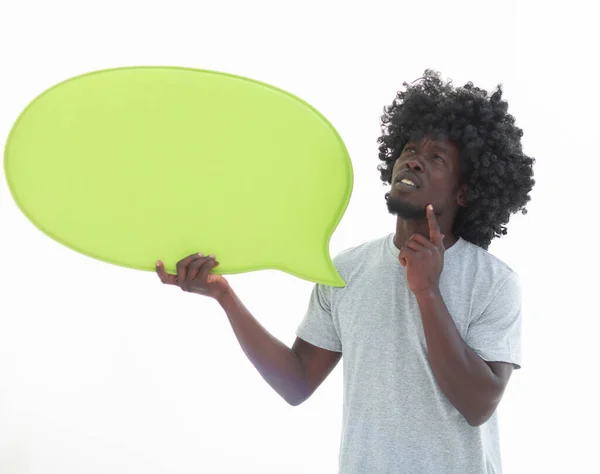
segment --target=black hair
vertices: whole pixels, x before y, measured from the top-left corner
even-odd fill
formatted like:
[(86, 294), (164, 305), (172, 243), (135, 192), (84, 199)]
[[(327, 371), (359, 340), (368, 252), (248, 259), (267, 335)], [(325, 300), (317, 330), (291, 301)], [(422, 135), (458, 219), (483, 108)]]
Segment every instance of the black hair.
[(398, 92), (392, 105), (384, 108), (384, 114), (381, 118), (382, 135), (379, 139), (379, 159), (384, 162), (378, 166), (383, 184), (391, 184), (393, 166), (406, 144), (427, 137), (435, 139), (447, 139), (457, 146), (460, 153), (462, 171), (459, 185), (466, 184), (468, 188), (466, 195), (466, 207), (460, 207), (453, 224), (453, 233), (487, 250), (493, 238), (507, 234), (506, 226), (511, 214), (521, 211), (526, 214), (525, 204), (531, 200), (529, 194), (535, 183), (532, 166), (536, 160), (523, 154), (521, 142), (523, 131), (515, 125), (515, 118), (507, 113), (508, 105), (502, 98), (502, 84), (489, 98), (487, 91), (476, 87), (470, 81), (462, 87), (454, 88), (451, 80), (443, 83), (438, 72), (427, 68), (416, 86), (403, 83), (407, 90)]

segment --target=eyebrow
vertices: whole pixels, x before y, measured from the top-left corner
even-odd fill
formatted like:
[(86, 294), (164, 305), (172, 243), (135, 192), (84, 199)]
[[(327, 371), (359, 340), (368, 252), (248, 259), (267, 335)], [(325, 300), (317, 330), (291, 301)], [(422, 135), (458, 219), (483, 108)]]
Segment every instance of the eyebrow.
[[(450, 150), (450, 148), (445, 145), (433, 145), (432, 148), (438, 150), (444, 151), (445, 152), (449, 152)], [(409, 145), (416, 145), (416, 142), (408, 142), (405, 146), (405, 147)]]
[(432, 147), (432, 148), (448, 153), (450, 150), (451, 149), (446, 146), (442, 146), (436, 145)]

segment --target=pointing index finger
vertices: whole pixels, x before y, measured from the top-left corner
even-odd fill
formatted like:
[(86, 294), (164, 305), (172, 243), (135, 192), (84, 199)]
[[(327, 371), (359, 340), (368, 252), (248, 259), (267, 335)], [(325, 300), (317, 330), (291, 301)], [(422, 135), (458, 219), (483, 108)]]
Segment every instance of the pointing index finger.
[(430, 203), (426, 209), (429, 226), (430, 241), (436, 245), (441, 245), (443, 240), (441, 234), (440, 228), (436, 218), (433, 207)]

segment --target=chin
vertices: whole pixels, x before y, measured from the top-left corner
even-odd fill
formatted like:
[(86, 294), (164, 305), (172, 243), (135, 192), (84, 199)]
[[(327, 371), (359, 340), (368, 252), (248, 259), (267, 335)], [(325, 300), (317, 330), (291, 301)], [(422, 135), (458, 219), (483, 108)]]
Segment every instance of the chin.
[(419, 220), (426, 219), (427, 217), (425, 208), (426, 204), (416, 203), (400, 197), (392, 193), (391, 192), (386, 200), (387, 207), (390, 214), (395, 215), (405, 220)]

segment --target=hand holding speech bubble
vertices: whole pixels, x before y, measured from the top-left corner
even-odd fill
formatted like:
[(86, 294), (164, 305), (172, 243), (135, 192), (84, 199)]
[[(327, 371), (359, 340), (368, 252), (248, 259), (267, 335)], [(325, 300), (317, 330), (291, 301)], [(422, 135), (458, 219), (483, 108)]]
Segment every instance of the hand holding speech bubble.
[(329, 242), (349, 203), (353, 184), (351, 161), (343, 141), (332, 125), (316, 110), (297, 97), (272, 86), (242, 77), (211, 71), (169, 67), (132, 67), (99, 71), (73, 78), (44, 91), (22, 113), (11, 130), (5, 149), (5, 172), (12, 196), (23, 213), (42, 232), (71, 249), (100, 260), (129, 268), (154, 271), (156, 259), (163, 260), (167, 271), (175, 272), (175, 263), (185, 256), (198, 252), (216, 255), (220, 263), (213, 273), (230, 274), (265, 269), (277, 269), (310, 281), (333, 286), (345, 286), (329, 255)]

